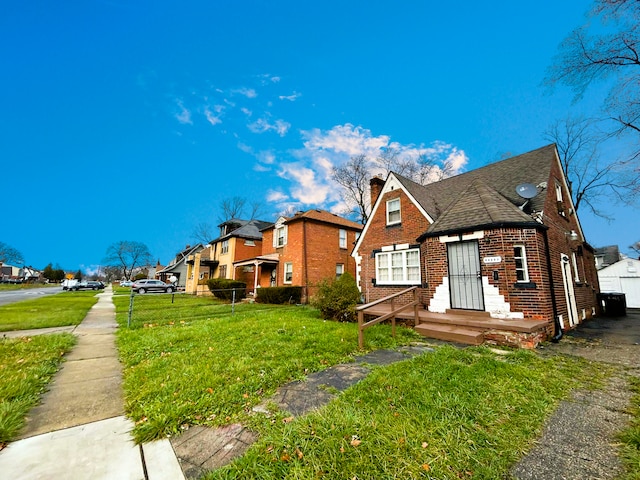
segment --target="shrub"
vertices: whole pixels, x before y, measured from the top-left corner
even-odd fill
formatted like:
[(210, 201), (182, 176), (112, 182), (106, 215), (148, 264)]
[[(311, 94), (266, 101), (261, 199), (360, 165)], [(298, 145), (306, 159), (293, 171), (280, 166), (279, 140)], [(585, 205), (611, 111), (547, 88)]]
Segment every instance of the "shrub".
[(274, 304), (295, 303), (300, 303), (302, 294), (302, 286), (283, 286), (281, 287), (270, 287), (260, 288), (256, 290), (256, 301), (260, 303)]
[(235, 300), (237, 301), (246, 297), (246, 283), (234, 280), (217, 278), (212, 278), (207, 281), (209, 289), (216, 298), (227, 300), (233, 300), (233, 292), (235, 292)]
[(322, 280), (318, 286), (318, 292), (312, 301), (312, 305), (319, 309), (323, 318), (341, 321), (356, 321), (356, 306), (360, 298), (360, 292), (354, 279), (350, 274), (346, 273), (334, 281)]

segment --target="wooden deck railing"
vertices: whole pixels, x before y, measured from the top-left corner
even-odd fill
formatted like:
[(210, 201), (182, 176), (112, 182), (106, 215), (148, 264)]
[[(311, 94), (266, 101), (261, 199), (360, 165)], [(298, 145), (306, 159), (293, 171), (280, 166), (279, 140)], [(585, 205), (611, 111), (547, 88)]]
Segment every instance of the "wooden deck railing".
[[(364, 330), (369, 327), (386, 320), (392, 319), (392, 334), (395, 339), (396, 323), (396, 314), (413, 306), (416, 324), (419, 320), (418, 313), (418, 304), (419, 304), (417, 287), (412, 287), (395, 294), (388, 296), (367, 304), (357, 307), (358, 323), (359, 332), (358, 336), (359, 346), (360, 350), (364, 348)], [(391, 308), (391, 312), (378, 317), (365, 323), (364, 318), (366, 309), (385, 302), (390, 302)], [(394, 307), (395, 299), (400, 296), (407, 294), (413, 292), (413, 301), (396, 309)]]

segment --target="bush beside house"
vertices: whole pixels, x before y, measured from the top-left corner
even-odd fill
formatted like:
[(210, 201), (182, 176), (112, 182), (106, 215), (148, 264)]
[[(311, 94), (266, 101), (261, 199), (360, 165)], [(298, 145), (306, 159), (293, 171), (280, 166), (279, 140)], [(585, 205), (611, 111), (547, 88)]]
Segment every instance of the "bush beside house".
[(332, 282), (328, 280), (322, 280), (318, 286), (318, 291), (312, 300), (312, 305), (319, 309), (323, 318), (346, 322), (352, 321), (356, 321), (356, 307), (361, 295), (354, 278), (349, 273), (345, 273)]
[(292, 304), (297, 304), (301, 303), (302, 293), (302, 286), (285, 286), (283, 287), (272, 287), (260, 288), (256, 290), (256, 301), (260, 303), (275, 304), (283, 304), (287, 303)]
[(235, 291), (235, 300), (237, 301), (246, 297), (246, 283), (234, 280), (217, 278), (207, 280), (209, 289), (216, 298), (227, 300), (232, 300)]

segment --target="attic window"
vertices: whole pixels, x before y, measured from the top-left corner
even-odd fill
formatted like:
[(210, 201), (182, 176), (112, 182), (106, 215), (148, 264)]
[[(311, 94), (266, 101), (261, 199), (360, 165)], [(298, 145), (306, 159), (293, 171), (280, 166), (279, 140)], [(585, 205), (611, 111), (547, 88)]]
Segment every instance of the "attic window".
[(387, 221), (387, 225), (392, 225), (401, 223), (400, 198), (397, 198), (387, 201), (386, 205)]

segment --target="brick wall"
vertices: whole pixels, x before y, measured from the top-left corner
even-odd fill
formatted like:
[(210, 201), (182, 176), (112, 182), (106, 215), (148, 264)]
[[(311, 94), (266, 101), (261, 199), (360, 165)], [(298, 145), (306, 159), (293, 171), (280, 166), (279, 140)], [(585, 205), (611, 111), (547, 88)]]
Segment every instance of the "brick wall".
[[(336, 275), (336, 264), (344, 264), (344, 271), (355, 277), (355, 260), (350, 256), (356, 237), (356, 230), (316, 221), (305, 218), (288, 224), (287, 233), (287, 243), (281, 248), (273, 248), (273, 237), (274, 229), (263, 232), (263, 254), (275, 253), (279, 255), (279, 263), (277, 269), (277, 282), (279, 286), (284, 285), (284, 264), (290, 262), (294, 265), (291, 285), (308, 287), (307, 292), (311, 297), (314, 293), (317, 285), (323, 279), (334, 279)], [(347, 233), (347, 241), (346, 248), (339, 248), (339, 231), (342, 227)], [(262, 283), (262, 287), (269, 284)]]
[[(367, 303), (401, 291), (409, 287), (411, 285), (395, 286), (374, 285), (372, 281), (375, 277), (375, 260), (372, 256), (372, 252), (384, 246), (403, 244), (417, 245), (417, 238), (427, 230), (430, 224), (401, 188), (393, 191), (385, 193), (378, 208), (373, 217), (369, 219), (366, 236), (362, 240), (358, 254), (362, 256), (361, 267), (361, 289)], [(386, 226), (386, 202), (400, 197), (401, 213), (401, 224)], [(421, 262), (421, 279), (425, 280), (424, 262)]]

